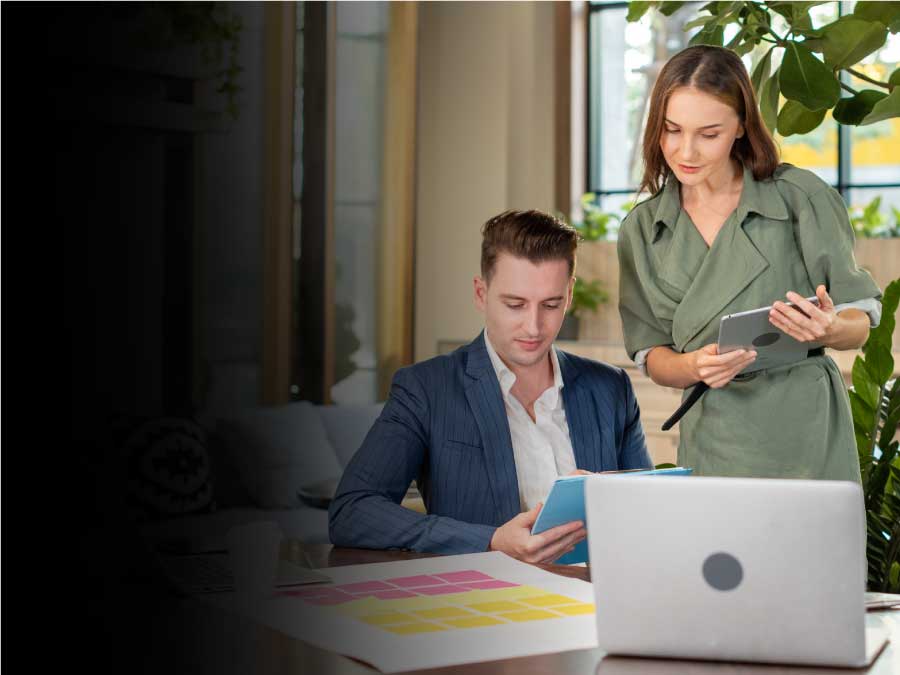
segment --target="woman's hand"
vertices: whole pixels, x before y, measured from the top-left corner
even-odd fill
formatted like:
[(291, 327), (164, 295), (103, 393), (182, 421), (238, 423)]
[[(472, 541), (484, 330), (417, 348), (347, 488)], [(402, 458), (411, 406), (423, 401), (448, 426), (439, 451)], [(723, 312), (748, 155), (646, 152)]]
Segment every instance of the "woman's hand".
[(826, 291), (824, 284), (816, 288), (816, 295), (819, 301), (818, 307), (795, 292), (788, 292), (785, 297), (794, 304), (790, 306), (783, 302), (775, 302), (769, 316), (770, 323), (800, 342), (817, 343), (828, 345), (834, 339), (838, 321), (834, 303)]
[(705, 382), (709, 387), (714, 389), (723, 387), (728, 383), (742, 370), (755, 360), (757, 352), (742, 349), (731, 351), (724, 354), (719, 354), (717, 345), (713, 343), (689, 353), (692, 361), (691, 365), (695, 380)]

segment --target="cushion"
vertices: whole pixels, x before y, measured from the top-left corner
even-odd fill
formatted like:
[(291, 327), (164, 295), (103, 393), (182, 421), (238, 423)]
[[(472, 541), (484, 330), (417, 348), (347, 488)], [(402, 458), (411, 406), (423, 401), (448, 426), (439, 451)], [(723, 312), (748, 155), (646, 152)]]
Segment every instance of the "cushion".
[(341, 469), (316, 408), (313, 404), (303, 401), (274, 407), (261, 407), (246, 411), (219, 422), (218, 431), (222, 436), (248, 490), (257, 505), (266, 509), (293, 508), (301, 504), (297, 494), (301, 486), (340, 476)]
[(325, 427), (326, 432), (341, 466), (345, 467), (354, 454), (358, 450), (366, 436), (383, 409), (384, 403), (360, 405), (346, 405), (320, 406), (318, 410)]
[(178, 418), (144, 418), (129, 421), (128, 425), (120, 425), (119, 429), (127, 461), (129, 502), (137, 518), (143, 520), (209, 512), (215, 509), (206, 431), (193, 420)]

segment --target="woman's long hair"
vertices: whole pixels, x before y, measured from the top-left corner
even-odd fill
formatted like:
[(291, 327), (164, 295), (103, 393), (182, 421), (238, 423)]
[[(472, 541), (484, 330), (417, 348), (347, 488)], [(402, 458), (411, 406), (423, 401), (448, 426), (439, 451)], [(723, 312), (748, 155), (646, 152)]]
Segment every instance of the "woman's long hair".
[(780, 162), (778, 149), (760, 114), (754, 91), (743, 62), (733, 51), (720, 47), (699, 45), (685, 49), (674, 56), (666, 63), (654, 85), (650, 100), (649, 114), (644, 134), (642, 153), (644, 164), (644, 171), (638, 194), (648, 191), (654, 196), (662, 189), (671, 171), (665, 160), (660, 144), (668, 101), (673, 91), (681, 87), (691, 87), (713, 96), (734, 109), (744, 127), (745, 134), (734, 142), (731, 155), (752, 171), (756, 181), (770, 178)]

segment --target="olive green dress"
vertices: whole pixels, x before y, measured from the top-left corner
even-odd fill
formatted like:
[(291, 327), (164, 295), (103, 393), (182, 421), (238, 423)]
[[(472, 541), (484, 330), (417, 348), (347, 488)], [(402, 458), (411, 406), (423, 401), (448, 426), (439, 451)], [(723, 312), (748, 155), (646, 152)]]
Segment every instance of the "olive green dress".
[[(853, 253), (854, 236), (841, 195), (812, 173), (784, 163), (770, 180), (757, 181), (746, 167), (741, 199), (709, 248), (681, 205), (678, 181), (672, 177), (661, 192), (636, 206), (622, 224), (618, 247), (620, 267), (620, 309), (626, 348), (632, 359), (639, 350), (667, 344), (680, 353), (696, 350), (717, 340), (719, 321), (723, 315), (762, 307), (784, 299), (787, 290), (812, 297), (818, 284), (824, 284), (836, 305), (882, 295), (869, 274), (857, 266)], [(692, 467), (698, 475), (860, 480), (848, 394), (838, 368), (828, 356), (814, 356), (795, 364), (774, 368), (710, 391), (680, 420), (679, 464)]]

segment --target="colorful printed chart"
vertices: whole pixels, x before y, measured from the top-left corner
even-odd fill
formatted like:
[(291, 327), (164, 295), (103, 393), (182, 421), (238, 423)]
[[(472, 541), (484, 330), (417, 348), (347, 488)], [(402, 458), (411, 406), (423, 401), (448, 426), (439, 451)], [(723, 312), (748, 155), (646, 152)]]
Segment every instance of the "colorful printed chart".
[(386, 673), (390, 673), (597, 647), (593, 589), (589, 582), (550, 573), (538, 567), (520, 562), (498, 552), (481, 553), (321, 569), (333, 582), (281, 590), (250, 604), (241, 603), (235, 593), (208, 594), (203, 599), (315, 646), (359, 659)]
[(469, 629), (515, 622), (536, 621), (588, 614), (594, 615), (594, 604), (527, 585), (501, 580), (476, 570), (462, 570), (440, 574), (409, 576), (337, 585), (319, 586), (280, 592), (285, 596), (296, 597), (311, 605), (333, 608), (337, 612), (398, 635), (407, 635), (456, 629)]

